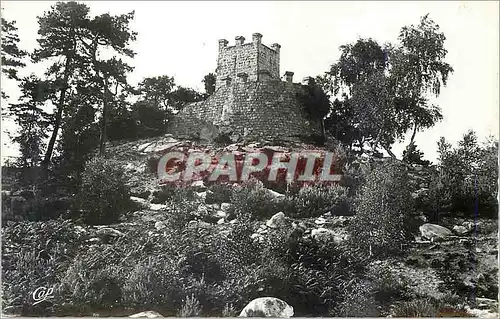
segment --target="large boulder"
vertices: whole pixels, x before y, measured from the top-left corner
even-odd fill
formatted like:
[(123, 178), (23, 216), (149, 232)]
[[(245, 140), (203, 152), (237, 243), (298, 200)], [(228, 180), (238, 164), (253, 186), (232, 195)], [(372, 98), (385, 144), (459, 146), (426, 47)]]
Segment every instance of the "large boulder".
[(239, 317), (275, 317), (288, 318), (293, 316), (294, 312), (293, 307), (289, 305), (284, 301), (277, 298), (271, 297), (263, 297), (252, 300), (241, 312)]
[(285, 225), (285, 216), (283, 212), (279, 212), (274, 215), (266, 222), (266, 226), (270, 228), (277, 228)]
[(437, 241), (444, 240), (449, 239), (447, 238), (453, 235), (453, 233), (447, 228), (439, 225), (428, 223), (426, 223), (419, 227), (420, 232), (422, 237), (428, 239), (432, 241)]

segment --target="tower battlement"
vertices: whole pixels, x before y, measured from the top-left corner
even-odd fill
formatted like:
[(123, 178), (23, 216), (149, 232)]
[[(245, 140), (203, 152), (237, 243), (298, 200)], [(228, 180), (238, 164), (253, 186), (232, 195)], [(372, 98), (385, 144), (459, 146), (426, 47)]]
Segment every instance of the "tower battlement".
[(216, 73), (216, 89), (238, 82), (245, 82), (266, 81), (270, 79), (280, 80), (280, 45), (276, 43), (269, 47), (261, 43), (262, 36), (259, 32), (252, 35), (252, 42), (245, 43), (245, 38), (242, 36), (235, 37), (235, 46), (228, 46), (228, 41), (225, 39), (219, 39), (219, 46), (218, 59)]

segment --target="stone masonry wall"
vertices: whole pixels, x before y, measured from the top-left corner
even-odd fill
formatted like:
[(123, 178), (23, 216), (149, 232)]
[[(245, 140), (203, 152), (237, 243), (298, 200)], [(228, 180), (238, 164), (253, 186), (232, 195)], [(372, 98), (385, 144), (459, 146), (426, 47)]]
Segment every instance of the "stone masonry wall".
[(262, 44), (259, 53), (258, 63), (259, 67), (259, 71), (265, 70), (268, 71), (273, 78), (280, 78), (279, 69), (279, 52), (276, 51)]
[(168, 124), (167, 131), (178, 136), (195, 137), (210, 140), (222, 133), (228, 134), (233, 141), (250, 140), (283, 140), (298, 141), (314, 137), (321, 136), (321, 127), (319, 121), (308, 120), (302, 105), (297, 98), (297, 93), (305, 93), (303, 85), (275, 80), (270, 80), (265, 82), (232, 83), (231, 85), (219, 87), (214, 94), (205, 101), (188, 104)]
[[(220, 40), (217, 67), (216, 89), (226, 85), (226, 79), (229, 77), (231, 82), (258, 81), (263, 70), (269, 72), (263, 76), (276, 79), (280, 79), (279, 68), (279, 45), (274, 45), (272, 49), (262, 44), (259, 38), (249, 43), (238, 43), (234, 46), (227, 46), (227, 40)], [(246, 80), (237, 76), (245, 72), (247, 76)]]

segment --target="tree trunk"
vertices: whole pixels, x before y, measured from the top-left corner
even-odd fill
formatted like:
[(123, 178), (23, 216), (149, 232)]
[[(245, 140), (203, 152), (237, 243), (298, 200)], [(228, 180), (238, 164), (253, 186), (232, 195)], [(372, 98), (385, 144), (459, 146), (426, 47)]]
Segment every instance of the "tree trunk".
[(108, 84), (107, 79), (105, 76), (103, 82), (104, 86), (103, 103), (103, 109), (101, 125), (100, 145), (99, 152), (100, 155), (103, 155), (105, 151), (105, 145), (107, 138), (108, 106), (108, 98), (107, 100), (108, 92)]
[(323, 145), (326, 141), (326, 132), (325, 127), (324, 120), (322, 117), (320, 120), (320, 126), (322, 137), (322, 143)]
[(391, 151), (390, 146), (384, 146), (384, 148), (386, 151), (391, 157), (391, 158), (396, 159), (397, 159), (396, 155)]
[(68, 88), (68, 83), (70, 72), (70, 68), (72, 60), (69, 56), (66, 59), (64, 75), (63, 86), (60, 91), (60, 95), (58, 103), (57, 108), (56, 116), (54, 124), (54, 128), (50, 139), (48, 145), (44, 158), (42, 162), (42, 167), (45, 171), (48, 168), (54, 148), (57, 137), (60, 127), (62, 123), (63, 111), (66, 93)]
[(412, 145), (414, 144), (414, 141), (418, 127), (416, 121), (414, 124), (414, 127), (412, 135), (409, 143), (407, 147), (407, 149)]

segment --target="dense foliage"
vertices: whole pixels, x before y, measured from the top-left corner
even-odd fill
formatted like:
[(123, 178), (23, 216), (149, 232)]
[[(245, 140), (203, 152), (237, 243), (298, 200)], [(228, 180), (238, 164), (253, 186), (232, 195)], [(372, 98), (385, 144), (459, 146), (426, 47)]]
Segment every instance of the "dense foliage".
[(84, 221), (89, 224), (108, 224), (117, 222), (119, 217), (131, 208), (130, 201), (130, 191), (126, 184), (126, 180), (123, 174), (123, 170), (117, 162), (111, 161), (101, 157), (97, 157), (88, 163), (83, 174), (81, 189), (78, 195), (77, 204), (78, 209), (81, 213)]
[(368, 177), (359, 195), (354, 222), (348, 227), (353, 235), (351, 244), (361, 249), (367, 254), (371, 256), (384, 257), (384, 255), (401, 253), (404, 249), (404, 245), (409, 243), (412, 239), (411, 227), (412, 223), (412, 202), (408, 185), (408, 176), (404, 166), (398, 163), (387, 163), (371, 172)]

